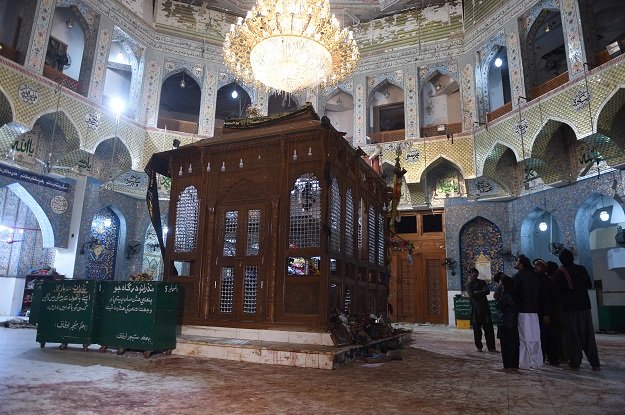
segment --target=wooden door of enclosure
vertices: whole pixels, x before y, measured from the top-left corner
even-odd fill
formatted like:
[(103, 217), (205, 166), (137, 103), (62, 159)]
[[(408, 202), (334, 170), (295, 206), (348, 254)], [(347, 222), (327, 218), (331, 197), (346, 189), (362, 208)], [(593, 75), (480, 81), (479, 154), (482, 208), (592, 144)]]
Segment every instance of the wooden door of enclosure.
[(395, 320), (405, 322), (447, 324), (447, 295), (446, 276), (444, 268), (441, 264), (444, 259), (444, 252), (430, 252), (414, 253), (412, 263), (408, 261), (407, 252), (398, 252), (392, 254), (393, 272), (396, 279), (394, 296), (391, 300), (395, 313)]
[(211, 301), (211, 313), (217, 320), (256, 321), (264, 319), (266, 307), (266, 271), (265, 256), (267, 241), (267, 222), (266, 211), (262, 203), (257, 204), (233, 205), (220, 206), (216, 209), (217, 215), (214, 240), (216, 262), (210, 274), (210, 285), (212, 290)]

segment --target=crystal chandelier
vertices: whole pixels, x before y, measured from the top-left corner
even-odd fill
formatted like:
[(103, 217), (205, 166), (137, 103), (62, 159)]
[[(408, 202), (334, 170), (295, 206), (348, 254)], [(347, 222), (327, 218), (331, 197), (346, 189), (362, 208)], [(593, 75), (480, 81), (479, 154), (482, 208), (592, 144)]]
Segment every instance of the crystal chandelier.
[(328, 0), (257, 0), (256, 6), (247, 15), (245, 19), (239, 17), (236, 25), (232, 25), (224, 43), (224, 58), (226, 66), (242, 81), (251, 84), (260, 83), (272, 88), (288, 92), (294, 92), (321, 84), (325, 86), (334, 85), (342, 81), (354, 71), (359, 59), (359, 52), (351, 31), (340, 28), (337, 19), (331, 14)]

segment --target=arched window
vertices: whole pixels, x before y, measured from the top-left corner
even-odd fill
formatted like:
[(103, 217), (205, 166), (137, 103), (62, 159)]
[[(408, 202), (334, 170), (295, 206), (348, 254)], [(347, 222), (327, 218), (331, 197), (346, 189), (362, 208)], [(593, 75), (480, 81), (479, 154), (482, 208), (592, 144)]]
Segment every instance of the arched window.
[(341, 251), (340, 236), (341, 208), (341, 201), (338, 181), (335, 177), (332, 181), (331, 190), (331, 221), (330, 226), (331, 232), (330, 245), (330, 249), (337, 251)]
[(289, 248), (311, 248), (320, 246), (321, 197), (321, 190), (319, 181), (312, 173), (307, 173), (297, 178), (291, 191), (290, 202)]
[(199, 215), (199, 203), (197, 189), (193, 186), (189, 186), (182, 191), (178, 197), (176, 205), (176, 211), (174, 249), (175, 252), (193, 252), (197, 247), (197, 238)]

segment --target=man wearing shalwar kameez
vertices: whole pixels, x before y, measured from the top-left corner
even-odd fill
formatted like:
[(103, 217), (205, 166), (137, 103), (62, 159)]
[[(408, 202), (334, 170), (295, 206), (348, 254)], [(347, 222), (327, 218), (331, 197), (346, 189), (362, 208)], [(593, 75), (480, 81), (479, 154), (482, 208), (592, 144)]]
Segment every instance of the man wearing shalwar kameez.
[(483, 328), (488, 350), (492, 352), (496, 352), (493, 323), (487, 296), (490, 292), (489, 288), (485, 281), (478, 279), (479, 271), (473, 267), (469, 272), (469, 281), (467, 285), (467, 292), (470, 298), (472, 307), (471, 316), (471, 321), (473, 329), (475, 345), (478, 351), (482, 351), (482, 330)]
[(583, 350), (593, 370), (600, 370), (600, 364), (592, 321), (591, 306), (588, 291), (592, 286), (590, 277), (585, 267), (574, 263), (574, 257), (570, 250), (565, 249), (559, 255), (559, 259), (562, 265), (554, 274), (554, 282), (560, 297), (563, 314), (565, 341), (569, 357), (569, 366), (574, 369), (578, 369), (581, 363)]
[(533, 272), (533, 268), (528, 257), (524, 255), (519, 255), (515, 267), (518, 271), (513, 278), (513, 297), (519, 311), (518, 323), (519, 337), (519, 368), (524, 369), (540, 369), (543, 365), (543, 358), (540, 337), (540, 327), (538, 315), (540, 307), (540, 281), (537, 275)]

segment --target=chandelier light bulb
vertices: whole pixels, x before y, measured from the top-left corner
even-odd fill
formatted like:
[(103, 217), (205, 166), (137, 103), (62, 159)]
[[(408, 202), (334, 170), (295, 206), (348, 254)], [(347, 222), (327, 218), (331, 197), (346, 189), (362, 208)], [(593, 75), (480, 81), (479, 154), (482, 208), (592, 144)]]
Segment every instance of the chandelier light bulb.
[(342, 81), (352, 74), (359, 60), (359, 51), (352, 34), (349, 30), (340, 28), (338, 21), (330, 12), (329, 0), (257, 0), (255, 7), (247, 13), (246, 19), (238, 18), (236, 24), (231, 26), (224, 42), (224, 63), (243, 82), (256, 85), (262, 84), (268, 87), (291, 93), (319, 85), (332, 86)]
[(540, 222), (538, 227), (540, 231), (545, 232), (548, 228), (548, 227), (547, 223), (543, 221), (544, 222)]

